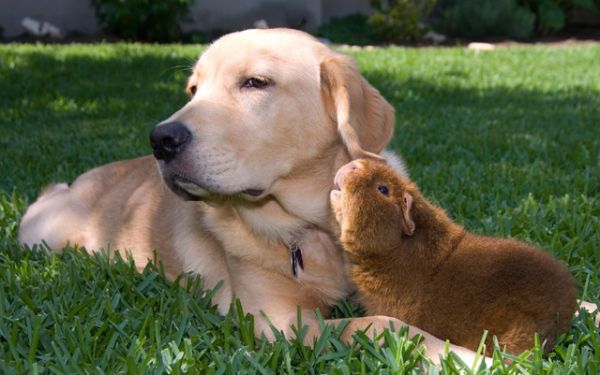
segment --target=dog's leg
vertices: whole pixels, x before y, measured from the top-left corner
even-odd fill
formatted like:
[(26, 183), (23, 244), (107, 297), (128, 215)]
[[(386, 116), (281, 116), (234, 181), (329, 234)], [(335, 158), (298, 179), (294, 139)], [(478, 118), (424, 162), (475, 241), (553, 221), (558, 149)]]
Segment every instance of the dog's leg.
[[(293, 328), (299, 329), (298, 324), (298, 316), (296, 312), (292, 313), (277, 312), (272, 310), (268, 312), (262, 311), (254, 313), (255, 319), (254, 325), (255, 329), (255, 334), (258, 336), (264, 335), (271, 343), (277, 339), (273, 331), (274, 330), (281, 332), (286, 339), (295, 339), (297, 335)], [(301, 325), (307, 329), (304, 333), (303, 340), (304, 344), (309, 346), (313, 345), (315, 340), (320, 336), (320, 326), (315, 314), (314, 310), (309, 310), (301, 309)]]
[[(418, 328), (408, 325), (397, 319), (384, 316), (368, 316), (364, 317), (343, 319), (325, 320), (325, 324), (332, 324), (336, 326), (345, 321), (347, 325), (342, 333), (341, 339), (348, 344), (352, 344), (353, 336), (357, 331), (366, 331), (369, 337), (382, 333), (384, 329), (391, 327), (396, 330), (405, 325), (409, 327), (409, 333), (411, 337), (418, 334), (424, 337), (422, 344), (426, 350), (426, 356), (436, 365), (440, 365), (440, 359), (444, 356), (446, 348), (446, 342)], [(273, 303), (278, 300), (269, 299), (271, 303), (258, 309), (252, 307), (247, 311), (255, 314), (255, 333), (258, 337), (263, 333), (269, 341), (273, 341), (277, 338), (273, 333), (273, 329), (282, 332), (286, 338), (292, 339), (296, 336), (292, 328), (297, 325), (298, 316), (295, 310), (290, 309), (291, 306), (285, 303)], [(319, 321), (314, 311), (310, 309), (301, 309), (301, 323), (308, 329), (304, 334), (304, 344), (312, 345), (315, 339), (319, 337), (321, 333)], [(452, 344), (448, 344), (449, 351), (453, 352), (466, 364), (470, 366), (478, 362), (477, 366), (483, 360), (491, 366), (491, 359), (482, 355), (478, 356), (471, 350)], [(245, 306), (243, 300), (241, 304)]]
[(53, 250), (59, 252), (69, 241), (80, 246), (89, 246), (90, 242), (85, 233), (85, 225), (88, 214), (86, 208), (82, 203), (72, 199), (71, 187), (64, 183), (50, 185), (42, 192), (37, 200), (29, 206), (21, 222), (19, 230), (19, 243), (29, 246), (40, 245), (44, 242)]
[[(344, 321), (348, 321), (341, 338), (347, 343), (352, 343), (352, 337), (356, 331), (367, 331), (370, 337), (380, 333), (385, 329), (392, 326), (396, 330), (403, 326), (409, 326), (409, 336), (421, 335), (424, 339), (422, 343), (426, 350), (426, 355), (437, 367), (440, 363), (440, 359), (444, 356), (446, 347), (446, 342), (418, 328), (408, 325), (400, 320), (384, 316), (368, 316), (357, 318), (326, 320), (325, 323), (337, 325)], [(449, 351), (453, 352), (466, 364), (470, 366), (477, 362), (478, 366), (483, 359), (489, 367), (492, 362), (491, 358), (486, 357), (482, 355), (477, 356), (475, 352), (460, 346), (448, 344)]]

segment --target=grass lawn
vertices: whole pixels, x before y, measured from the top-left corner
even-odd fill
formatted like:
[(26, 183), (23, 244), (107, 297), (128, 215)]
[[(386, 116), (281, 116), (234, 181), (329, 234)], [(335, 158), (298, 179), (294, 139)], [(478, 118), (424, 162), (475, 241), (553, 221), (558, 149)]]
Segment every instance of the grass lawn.
[[(252, 318), (236, 307), (226, 316), (220, 316), (197, 279), (188, 280), (186, 288), (165, 282), (158, 267), (150, 266), (140, 275), (127, 260), (111, 265), (103, 255), (87, 256), (69, 250), (62, 256), (20, 249), (16, 242), (18, 223), (27, 205), (44, 185), (52, 181), (70, 181), (93, 166), (150, 153), (148, 134), (153, 125), (179, 108), (186, 100), (183, 88), (189, 67), (201, 49), (195, 46), (101, 45), (85, 46), (0, 45), (0, 334), (0, 373), (256, 373), (397, 373), (423, 371), (447, 373), (489, 371), (500, 373), (600, 373), (600, 331), (589, 316), (577, 317), (554, 351), (545, 357), (539, 348), (505, 365), (499, 352), (492, 370), (465, 368), (451, 357), (438, 369), (429, 366), (405, 334), (388, 334), (382, 346), (359, 335), (355, 346), (343, 346), (329, 329), (312, 349), (297, 341), (268, 343), (252, 336)], [(446, 208), (452, 216), (475, 232), (514, 237), (537, 244), (568, 263), (579, 284), (581, 297), (599, 303), (600, 295), (600, 46), (553, 48), (537, 46), (500, 49), (489, 53), (475, 54), (460, 48), (436, 49), (387, 48), (353, 53), (365, 75), (397, 109), (397, 126), (392, 148), (406, 156), (413, 178), (429, 198)], [(358, 309), (344, 302), (336, 312), (337, 317), (356, 314)]]

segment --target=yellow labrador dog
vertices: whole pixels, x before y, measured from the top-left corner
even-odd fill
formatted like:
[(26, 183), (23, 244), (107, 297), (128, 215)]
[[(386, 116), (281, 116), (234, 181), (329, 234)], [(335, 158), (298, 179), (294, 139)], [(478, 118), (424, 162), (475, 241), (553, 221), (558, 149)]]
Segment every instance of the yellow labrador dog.
[[(352, 159), (363, 157), (377, 158), (391, 138), (395, 122), (393, 107), (361, 76), (353, 59), (332, 51), (313, 37), (301, 32), (283, 29), (244, 31), (223, 36), (201, 55), (188, 82), (189, 102), (169, 118), (156, 126), (150, 136), (154, 156), (118, 162), (94, 169), (77, 178), (71, 185), (57, 184), (47, 188), (27, 210), (20, 227), (20, 242), (30, 246), (44, 242), (57, 252), (67, 243), (80, 245), (91, 251), (104, 248), (125, 249), (131, 253), (138, 267), (143, 268), (155, 251), (170, 279), (185, 271), (201, 275), (208, 288), (225, 281), (215, 298), (221, 312), (227, 311), (233, 298), (238, 297), (247, 311), (257, 314), (256, 333), (271, 336), (269, 325), (258, 313), (263, 310), (275, 326), (289, 336), (300, 305), (311, 336), (318, 334), (319, 327), (313, 311), (317, 308), (326, 313), (337, 300), (351, 293), (352, 287), (345, 275), (342, 253), (329, 232), (330, 214), (329, 195), (337, 169)], [(380, 331), (391, 322), (398, 328), (403, 323), (387, 317), (371, 316), (352, 319), (344, 333), (348, 341), (354, 331), (370, 327)], [(429, 356), (435, 360), (444, 351), (444, 342), (411, 326), (411, 333), (423, 333)], [(474, 358), (473, 353), (463, 348), (450, 346), (468, 362)]]

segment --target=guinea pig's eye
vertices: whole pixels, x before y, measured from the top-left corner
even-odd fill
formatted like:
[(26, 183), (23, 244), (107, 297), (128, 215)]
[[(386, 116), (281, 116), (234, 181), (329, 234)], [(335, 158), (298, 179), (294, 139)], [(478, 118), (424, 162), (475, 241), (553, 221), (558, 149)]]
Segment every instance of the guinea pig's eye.
[(190, 86), (188, 90), (190, 94), (190, 95), (194, 96), (197, 90), (197, 86), (195, 85), (191, 85), (193, 86)]
[(385, 196), (389, 196), (389, 191), (387, 187), (388, 186), (383, 185), (379, 185), (381, 186), (378, 186), (378, 191)]
[(265, 88), (265, 87), (269, 86), (271, 82), (266, 78), (260, 77), (253, 77), (246, 79), (242, 84), (242, 88), (259, 89)]

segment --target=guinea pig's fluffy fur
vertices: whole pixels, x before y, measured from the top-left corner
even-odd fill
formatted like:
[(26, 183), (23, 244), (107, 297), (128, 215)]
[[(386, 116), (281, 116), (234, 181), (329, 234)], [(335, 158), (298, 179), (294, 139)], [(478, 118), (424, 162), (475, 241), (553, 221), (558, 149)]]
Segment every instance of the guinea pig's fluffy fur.
[(360, 298), (369, 315), (386, 315), (398, 318), (453, 343), (475, 350), (479, 344), (484, 330), (488, 330), (487, 353), (492, 353), (492, 336), (496, 336), (501, 346), (511, 353), (518, 354), (533, 346), (536, 331), (548, 351), (552, 348), (557, 337), (566, 330), (576, 309), (576, 286), (573, 278), (565, 266), (551, 256), (536, 247), (516, 240), (487, 237), (470, 233), (450, 219), (442, 209), (433, 205), (422, 196), (415, 184), (397, 174), (383, 163), (367, 160), (357, 160), (341, 168), (336, 177), (336, 189), (331, 192), (331, 203), (340, 232), (340, 240), (348, 259), (348, 271), (359, 292)]

